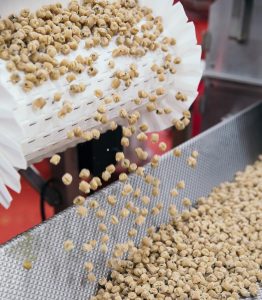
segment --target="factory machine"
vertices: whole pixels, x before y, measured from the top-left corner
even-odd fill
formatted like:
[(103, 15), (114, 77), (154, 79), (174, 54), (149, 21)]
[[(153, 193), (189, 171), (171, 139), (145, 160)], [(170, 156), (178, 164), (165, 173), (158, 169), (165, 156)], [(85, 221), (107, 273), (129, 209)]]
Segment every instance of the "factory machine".
[[(173, 154), (169, 152), (160, 158), (159, 167), (154, 169), (150, 164), (146, 165), (144, 172), (160, 180), (161, 187), (157, 196), (151, 198), (150, 207), (155, 205), (161, 200), (168, 207), (174, 200), (170, 194), (175, 182), (185, 178), (187, 187), (186, 191), (181, 191), (175, 201), (178, 211), (184, 210), (180, 200), (187, 195), (195, 204), (197, 198), (208, 195), (212, 188), (222, 182), (232, 180), (235, 173), (254, 161), (262, 151), (262, 105), (261, 101), (262, 63), (262, 38), (259, 32), (261, 25), (262, 3), (258, 0), (217, 0), (210, 6), (208, 31), (205, 36), (203, 48), (206, 52), (205, 70), (203, 76), (205, 91), (203, 98), (199, 103), (203, 118), (202, 128), (204, 132), (198, 136), (187, 141), (180, 146), (184, 158), (189, 157), (195, 148), (200, 153), (197, 166), (193, 171), (181, 160), (174, 159)], [(81, 268), (87, 257), (81, 253), (81, 244), (86, 241), (98, 239), (101, 233), (97, 232), (98, 221), (91, 212), (87, 219), (76, 216), (75, 207), (69, 207), (51, 219), (12, 240), (0, 248), (0, 299), (6, 300), (73, 299), (88, 299), (97, 292), (98, 284), (89, 284), (85, 279), (85, 273)], [(19, 180), (15, 170), (20, 169), (20, 174), (26, 177), (41, 194), (45, 193), (44, 198), (60, 210), (69, 205), (79, 188), (74, 184), (64, 191), (60, 182), (45, 182), (31, 165), (35, 162), (68, 149), (62, 156), (62, 164), (54, 171), (57, 178), (69, 170), (73, 177), (79, 175), (76, 167), (77, 155), (81, 156), (81, 150), (76, 151), (76, 145), (83, 142), (82, 138), (67, 139), (67, 133), (77, 127), (84, 131), (99, 128), (101, 134), (108, 131), (107, 125), (97, 124), (92, 117), (96, 111), (97, 104), (90, 92), (92, 86), (98, 89), (110, 86), (109, 72), (101, 65), (102, 75), (88, 83), (88, 91), (84, 98), (76, 96), (72, 115), (60, 120), (55, 118), (55, 113), (62, 107), (47, 104), (43, 111), (33, 114), (30, 105), (33, 99), (42, 94), (49, 98), (51, 91), (46, 91), (48, 84), (35, 93), (22, 98), (20, 92), (10, 90), (10, 83), (1, 85), (3, 98), (13, 99), (5, 109), (13, 112), (16, 122), (10, 116), (10, 137), (13, 128), (24, 131), (23, 138), (9, 147), (16, 149), (17, 161), (12, 161), (11, 152), (9, 157), (9, 166), (13, 167), (10, 177), (12, 187), (19, 191)], [(184, 110), (189, 108), (197, 96), (197, 88), (202, 72), (200, 61), (201, 52), (196, 42), (193, 26), (188, 20), (180, 3), (172, 7), (172, 1), (167, 1), (164, 5), (161, 1), (147, 1), (141, 1), (141, 5), (146, 5), (163, 18), (168, 33), (174, 35), (177, 40), (177, 47), (174, 54), (181, 56), (181, 65), (177, 67), (177, 77), (167, 76), (162, 85), (169, 93), (163, 97), (163, 102), (174, 106), (172, 118), (180, 119)], [(120, 126), (125, 126), (117, 114), (122, 107), (130, 114), (137, 109), (129, 99), (133, 99), (139, 90), (153, 90), (156, 84), (153, 76), (147, 76), (148, 68), (160, 58), (156, 55), (148, 54), (136, 61), (141, 61), (139, 67), (140, 79), (134, 82), (134, 87), (130, 90), (123, 87), (118, 93), (126, 96), (124, 102), (117, 102), (109, 108), (111, 121), (119, 122)], [(121, 130), (104, 134), (102, 139), (82, 147), (94, 156), (96, 161), (105, 161), (99, 166), (94, 162), (94, 174), (100, 174), (104, 166), (114, 162), (115, 153), (122, 151)], [(107, 254), (96, 250), (87, 255), (95, 265), (97, 277), (107, 276), (111, 273), (105, 264), (113, 251), (114, 245), (125, 242), (132, 221), (131, 217), (117, 226), (107, 224), (110, 235)], [(116, 181), (93, 194), (86, 201), (94, 198), (105, 204), (107, 197), (113, 195), (120, 200), (115, 206), (107, 208), (107, 214), (112, 215), (122, 207), (122, 203), (127, 199), (122, 195), (123, 182)], [(143, 117), (140, 125), (146, 122), (152, 126), (151, 131), (157, 132), (168, 127), (171, 121), (164, 118), (156, 118), (145, 109), (146, 105), (141, 103), (137, 107)], [(158, 226), (169, 221), (168, 213), (164, 211), (156, 217), (148, 216), (145, 226), (141, 226), (133, 241), (136, 246), (150, 226)], [(151, 194), (151, 187), (145, 183), (143, 178), (133, 173), (129, 175), (128, 182), (134, 189), (139, 187), (143, 195)], [(20, 0), (0, 5), (6, 16), (25, 7)], [(63, 242), (71, 238), (77, 247), (72, 253), (64, 255)], [(3, 178), (1, 192), (3, 204), (8, 208), (11, 199), (4, 188), (4, 183), (10, 183)], [(187, 92), (188, 101), (172, 104), (179, 90)], [(99, 56), (107, 62), (112, 49), (99, 48)], [(62, 90), (68, 85), (64, 82), (52, 84), (52, 92), (58, 88)], [(33, 267), (28, 271), (22, 268), (23, 260), (30, 260)], [(31, 10), (36, 9), (47, 1), (28, 2), (32, 3)], [(122, 66), (125, 61), (120, 58), (118, 67)], [(0, 75), (1, 83), (5, 82), (5, 75)], [(257, 299), (262, 299), (261, 292)], [(175, 23), (169, 26), (171, 20)], [(64, 202), (60, 199), (69, 199)]]

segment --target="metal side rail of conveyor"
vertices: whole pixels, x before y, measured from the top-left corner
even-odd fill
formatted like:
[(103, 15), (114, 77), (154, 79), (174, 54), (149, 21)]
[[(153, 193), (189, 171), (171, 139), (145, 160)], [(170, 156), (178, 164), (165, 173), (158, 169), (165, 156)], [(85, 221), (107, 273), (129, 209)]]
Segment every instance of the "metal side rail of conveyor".
[[(100, 238), (102, 234), (98, 232), (97, 227), (98, 221), (92, 213), (86, 218), (78, 218), (73, 206), (48, 221), (17, 237), (0, 248), (0, 300), (76, 300), (89, 299), (97, 290), (98, 286), (87, 282), (83, 264), (90, 259), (94, 263), (97, 277), (107, 276), (110, 272), (105, 266), (107, 260), (111, 255), (114, 244), (126, 242), (127, 233), (133, 218), (121, 222), (116, 226), (109, 224), (108, 229), (110, 236), (110, 241), (108, 245), (108, 253), (103, 254), (97, 249), (89, 253), (83, 253), (80, 246), (86, 241)], [(177, 209), (182, 212), (181, 199), (186, 196), (195, 201), (198, 197), (207, 195), (213, 187), (225, 181), (232, 180), (235, 173), (239, 170), (243, 170), (246, 165), (254, 162), (262, 151), (262, 102), (226, 120), (195, 138), (180, 146), (185, 160), (196, 148), (200, 154), (197, 167), (193, 172), (182, 159), (174, 159), (172, 153), (165, 154), (161, 159), (159, 168), (153, 169), (147, 165), (146, 172), (159, 178), (161, 182), (160, 196), (152, 198), (149, 209), (161, 200), (167, 205), (174, 201), (170, 194), (175, 182), (186, 179), (187, 188), (181, 192), (177, 200)], [(108, 218), (121, 207), (121, 183), (117, 182), (93, 195), (103, 206), (108, 195), (113, 194), (120, 200), (115, 207), (108, 211)], [(141, 227), (134, 241), (137, 245), (141, 238), (146, 232), (146, 228), (152, 225), (156, 226), (168, 222), (168, 212), (164, 212), (156, 217), (149, 216), (145, 225)], [(132, 175), (128, 178), (133, 187), (140, 187), (143, 194), (147, 194), (151, 191), (149, 185), (145, 185), (142, 178)], [(72, 239), (76, 246), (73, 252), (66, 253), (63, 248), (63, 242), (68, 239)], [(29, 271), (23, 269), (22, 264), (25, 259), (31, 259), (34, 267)], [(262, 291), (256, 299), (262, 299)]]

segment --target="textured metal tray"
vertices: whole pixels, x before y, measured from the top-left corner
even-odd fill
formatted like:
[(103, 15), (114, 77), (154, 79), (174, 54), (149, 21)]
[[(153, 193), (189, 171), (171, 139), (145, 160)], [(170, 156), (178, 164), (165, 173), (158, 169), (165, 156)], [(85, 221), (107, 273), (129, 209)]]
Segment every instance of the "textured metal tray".
[[(75, 215), (75, 208), (70, 208), (47, 222), (16, 238), (0, 248), (0, 300), (78, 300), (87, 299), (94, 294), (97, 288), (95, 284), (87, 283), (83, 265), (86, 260), (93, 260), (95, 267), (95, 273), (98, 277), (109, 274), (104, 264), (111, 253), (113, 245), (117, 242), (125, 242), (127, 238), (127, 232), (134, 217), (124, 221), (117, 226), (110, 225), (108, 219), (111, 214), (116, 213), (124, 206), (124, 202), (131, 199), (121, 197), (121, 183), (117, 182), (94, 195), (102, 207), (106, 206), (109, 211), (105, 221), (108, 225), (111, 240), (109, 244), (109, 253), (102, 255), (98, 249), (88, 254), (81, 251), (81, 244), (91, 239), (99, 239), (100, 234), (97, 229), (98, 220), (94, 216), (93, 212), (89, 212), (89, 217), (81, 219)], [(182, 211), (181, 199), (186, 196), (195, 201), (199, 196), (207, 195), (213, 187), (226, 180), (232, 180), (235, 172), (243, 169), (248, 163), (253, 163), (262, 151), (262, 103), (261, 103), (214, 127), (195, 138), (182, 145), (183, 154), (182, 158), (174, 158), (171, 152), (162, 157), (159, 169), (152, 170), (149, 165), (145, 171), (161, 179), (161, 191), (160, 196), (151, 201), (150, 208), (160, 200), (168, 204), (174, 201), (171, 197), (169, 192), (175, 185), (177, 181), (184, 179), (186, 183), (186, 188), (177, 199), (177, 207)], [(148, 217), (146, 226), (141, 227), (134, 242), (138, 242), (148, 226), (161, 224), (168, 221), (168, 215), (166, 210), (156, 218)], [(200, 152), (197, 169), (193, 170), (186, 165), (186, 159), (195, 148)], [(144, 194), (150, 195), (151, 191), (149, 186), (144, 184), (141, 178), (134, 176), (130, 176), (130, 183), (135, 187), (141, 187)], [(116, 208), (108, 208), (105, 199), (110, 194), (118, 195), (119, 200)], [(63, 242), (67, 239), (72, 239), (77, 247), (70, 253), (66, 253), (63, 249)], [(34, 267), (29, 271), (23, 270), (22, 265), (23, 259), (31, 259)], [(257, 299), (262, 299), (261, 293)]]

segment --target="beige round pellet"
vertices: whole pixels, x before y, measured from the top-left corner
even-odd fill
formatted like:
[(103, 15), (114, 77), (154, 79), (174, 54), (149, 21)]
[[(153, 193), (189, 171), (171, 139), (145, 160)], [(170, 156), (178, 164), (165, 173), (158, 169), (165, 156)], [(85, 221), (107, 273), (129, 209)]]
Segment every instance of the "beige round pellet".
[(93, 177), (92, 181), (93, 179), (97, 184), (98, 186), (102, 186), (102, 182), (100, 178), (98, 177)]
[(121, 173), (119, 176), (119, 181), (124, 182), (126, 182), (128, 179), (128, 177), (126, 173)]
[(182, 180), (177, 183), (177, 188), (180, 189), (185, 189), (185, 181)]
[(108, 181), (111, 177), (111, 173), (108, 171), (104, 171), (102, 174), (102, 178), (104, 181)]
[(103, 278), (100, 278), (98, 282), (100, 284), (98, 285), (104, 286), (107, 282), (106, 278), (105, 277), (101, 277)]
[(75, 80), (76, 80), (76, 76), (73, 74), (68, 74), (66, 77), (66, 78), (68, 82), (69, 83), (70, 83)]
[(98, 112), (102, 114), (104, 114), (106, 112), (106, 108), (105, 105), (100, 105), (97, 109)]
[(132, 136), (132, 132), (130, 128), (126, 127), (124, 127), (123, 126), (122, 131), (123, 136), (128, 138)]
[(194, 150), (191, 155), (193, 158), (197, 159), (199, 155), (199, 152), (195, 150)]
[(93, 199), (89, 201), (89, 208), (93, 209), (97, 209), (99, 207), (99, 203), (94, 199)]
[(107, 198), (107, 201), (109, 205), (114, 206), (116, 204), (117, 200), (115, 196), (111, 195), (110, 194)]
[(158, 88), (156, 90), (156, 95), (159, 96), (166, 94), (165, 93), (165, 89), (162, 87)]
[(139, 197), (141, 193), (141, 189), (140, 188), (136, 188), (134, 191), (133, 195), (136, 199), (137, 198)]
[(142, 101), (142, 99), (138, 98), (134, 99), (133, 102), (137, 105), (141, 105)]
[(94, 248), (96, 246), (97, 242), (96, 240), (92, 240), (89, 242)]
[(145, 150), (144, 152), (143, 149), (139, 147), (137, 147), (136, 149), (135, 147), (135, 152), (137, 156), (140, 160), (147, 160), (148, 156), (148, 154)]
[(139, 127), (142, 132), (144, 132), (148, 131), (149, 127), (148, 124), (144, 123), (139, 126)]
[(157, 100), (157, 95), (153, 94), (150, 94), (148, 98), (150, 102), (155, 103)]
[(141, 98), (147, 98), (148, 97), (148, 93), (146, 91), (142, 90), (141, 89), (138, 93), (138, 96)]
[(79, 127), (75, 127), (73, 130), (74, 136), (77, 137), (81, 137), (82, 135), (82, 131), (81, 127), (77, 126)]
[(120, 86), (121, 82), (118, 78), (114, 78), (112, 82), (111, 87), (114, 89), (118, 89)]
[(87, 272), (89, 272), (93, 271), (94, 267), (94, 264), (93, 263), (89, 261), (89, 262), (84, 263), (84, 267)]
[(176, 57), (174, 60), (174, 64), (180, 64), (181, 62), (181, 58), (180, 57)]
[(101, 223), (98, 225), (98, 228), (101, 233), (102, 232), (107, 232), (107, 226), (105, 224)]
[(152, 175), (148, 174), (144, 177), (144, 181), (148, 184), (153, 184), (154, 178)]
[(94, 273), (89, 273), (87, 277), (87, 279), (90, 283), (94, 283), (96, 281), (96, 277)]
[(119, 214), (121, 218), (127, 218), (129, 215), (129, 210), (125, 208), (123, 208), (120, 212)]
[(112, 98), (113, 96), (113, 101), (116, 103), (120, 102), (121, 98), (121, 96), (117, 94), (113, 94)]
[(121, 141), (121, 145), (124, 147), (129, 147), (130, 143), (128, 138), (126, 137), (122, 137)]
[(121, 108), (119, 111), (119, 117), (123, 118), (124, 119), (128, 117), (128, 113), (126, 109), (125, 108)]
[(135, 292), (132, 292), (128, 293), (128, 299), (137, 299), (137, 294)]
[(68, 252), (72, 251), (75, 247), (75, 246), (72, 240), (66, 240), (64, 243), (64, 250)]
[(165, 77), (163, 73), (161, 74), (159, 74), (158, 77), (159, 82), (161, 82), (165, 81)]
[(96, 217), (100, 218), (101, 219), (105, 218), (106, 214), (106, 211), (103, 209), (99, 209), (96, 213)]
[(74, 137), (74, 132), (72, 131), (68, 131), (67, 134), (67, 138), (69, 139), (73, 139)]
[(111, 59), (108, 63), (109, 68), (112, 69), (115, 67), (115, 62), (112, 60)]
[(82, 246), (82, 250), (85, 252), (90, 252), (95, 248), (93, 246), (88, 243), (84, 243)]
[(159, 143), (159, 149), (164, 152), (165, 151), (167, 150), (167, 144), (163, 142)]
[(88, 209), (84, 206), (83, 205), (79, 205), (76, 207), (76, 211), (78, 215), (82, 217), (86, 217), (88, 213)]
[(173, 204), (171, 205), (170, 205), (168, 210), (169, 214), (171, 217), (175, 217), (177, 213), (177, 210), (175, 205)]
[(67, 173), (63, 175), (62, 180), (65, 185), (70, 185), (72, 183), (73, 179), (72, 175), (68, 173)]
[(173, 188), (175, 189), (172, 189), (170, 193), (172, 197), (174, 197), (178, 196), (179, 193), (178, 193), (177, 189)]
[(141, 200), (144, 205), (149, 205), (150, 201), (150, 198), (147, 196), (143, 196), (142, 195)]
[(140, 215), (135, 219), (135, 224), (139, 226), (140, 226), (145, 223), (146, 218), (144, 216)]
[(188, 198), (183, 198), (182, 200), (182, 204), (186, 207), (188, 207), (192, 205), (192, 203), (190, 199)]
[(137, 140), (140, 141), (144, 141), (148, 140), (148, 136), (143, 132), (139, 133), (137, 136)]
[(85, 181), (81, 181), (79, 184), (79, 190), (86, 194), (90, 193), (90, 184)]
[(105, 244), (109, 242), (110, 239), (108, 235), (103, 235), (101, 238), (101, 243)]
[(95, 128), (91, 130), (91, 133), (94, 139), (98, 140), (99, 139), (101, 134), (99, 130)]
[(191, 156), (187, 159), (187, 163), (190, 167), (195, 168), (197, 164), (197, 160), (193, 157)]
[(144, 175), (145, 168), (143, 167), (138, 167), (136, 171), (136, 174), (141, 177), (145, 176)]
[(153, 207), (151, 211), (151, 213), (153, 216), (157, 216), (160, 212), (160, 211), (157, 207)]
[(131, 237), (135, 237), (137, 234), (137, 230), (133, 228), (128, 231), (128, 236)]
[(87, 169), (82, 169), (79, 174), (79, 178), (84, 179), (88, 179), (90, 176), (90, 171)]
[(85, 198), (82, 196), (78, 196), (74, 198), (73, 203), (73, 204), (78, 205), (83, 205), (85, 201)]
[(128, 167), (129, 172), (135, 172), (136, 171), (138, 167), (136, 163), (132, 163), (129, 165), (129, 169)]
[(62, 98), (62, 93), (61, 92), (57, 92), (55, 93), (53, 98), (55, 102), (59, 102)]
[(159, 142), (159, 134), (155, 133), (154, 132), (151, 136), (151, 142), (154, 143), (154, 144)]
[(61, 160), (61, 156), (57, 154), (55, 154), (55, 156), (54, 154), (50, 160), (50, 163), (54, 165), (58, 165), (59, 164)]
[(63, 118), (68, 114), (71, 112), (72, 112), (73, 108), (72, 104), (68, 102), (65, 102), (63, 105), (63, 106), (60, 111), (59, 111), (57, 115), (59, 118)]
[(117, 162), (119, 162), (125, 159), (125, 156), (123, 152), (117, 152), (115, 158)]
[(110, 128), (112, 131), (116, 130), (118, 126), (116, 122), (115, 121), (111, 121), (110, 124)]
[(113, 215), (112, 217), (111, 215), (111, 224), (115, 225), (119, 224), (119, 221), (117, 217)]
[(157, 187), (153, 187), (152, 191), (152, 195), (155, 197), (159, 196), (160, 192), (160, 189)]
[(151, 103), (148, 103), (146, 107), (148, 112), (151, 112), (156, 111), (157, 107), (155, 103), (149, 102)]
[(99, 186), (97, 181), (93, 178), (92, 179), (89, 184), (90, 185), (90, 189), (94, 191), (96, 191), (98, 189), (98, 185)]
[(159, 155), (154, 155), (151, 160), (151, 166), (155, 168), (156, 167), (159, 165), (160, 157)]
[(14, 84), (18, 83), (21, 79), (20, 75), (16, 73), (13, 73), (10, 77), (11, 82)]
[(102, 98), (103, 96), (103, 91), (99, 89), (97, 89), (94, 91), (94, 95), (98, 98)]
[(45, 99), (42, 97), (35, 99), (32, 103), (32, 109), (35, 110), (43, 109), (43, 108), (46, 104), (47, 103)]
[(30, 260), (25, 260), (23, 263), (23, 268), (27, 270), (33, 269), (32, 268), (33, 264), (32, 263)]
[(175, 157), (179, 157), (183, 154), (182, 153), (181, 149), (177, 148), (175, 148), (173, 152), (173, 153)]
[(100, 247), (100, 249), (102, 253), (106, 253), (108, 250), (108, 246), (104, 243), (102, 243)]
[(106, 167), (106, 171), (107, 171), (111, 174), (113, 174), (116, 170), (115, 166), (112, 164)]

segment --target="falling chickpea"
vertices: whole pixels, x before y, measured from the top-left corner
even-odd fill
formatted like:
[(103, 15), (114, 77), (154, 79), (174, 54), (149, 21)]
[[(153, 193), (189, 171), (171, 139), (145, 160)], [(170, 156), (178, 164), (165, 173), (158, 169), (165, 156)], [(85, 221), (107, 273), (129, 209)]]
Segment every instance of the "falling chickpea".
[(78, 196), (74, 198), (73, 203), (73, 204), (78, 205), (83, 205), (85, 201), (85, 198), (82, 196)]
[(167, 146), (166, 143), (162, 142), (160, 143), (159, 144), (159, 149), (164, 152), (165, 151), (167, 150)]
[(88, 211), (86, 207), (82, 205), (78, 205), (76, 208), (76, 210), (77, 214), (81, 217), (86, 217), (88, 213)]
[(33, 266), (31, 261), (29, 260), (25, 260), (23, 263), (23, 268), (27, 270), (28, 270), (32, 269), (32, 265)]
[(79, 174), (79, 178), (84, 179), (88, 179), (90, 176), (90, 171), (87, 169), (82, 169), (80, 173)]
[(58, 165), (60, 163), (61, 157), (60, 155), (56, 154), (55, 155), (54, 154), (50, 160), (50, 163), (54, 165)]
[(183, 154), (182, 153), (181, 149), (177, 148), (175, 148), (173, 152), (173, 153), (175, 157), (179, 157)]
[(192, 204), (191, 200), (188, 198), (183, 198), (182, 200), (182, 204), (186, 207), (190, 207)]
[(69, 185), (72, 183), (73, 179), (71, 174), (67, 173), (63, 175), (62, 180), (64, 184), (68, 186)]
[(117, 217), (113, 215), (112, 217), (111, 215), (111, 224), (115, 225), (119, 224), (119, 221)]
[(42, 108), (46, 105), (46, 101), (43, 97), (39, 97), (41, 98), (38, 98), (32, 102), (32, 107), (34, 111), (35, 109), (35, 111), (40, 109), (44, 109)]
[(182, 180), (177, 183), (177, 188), (180, 189), (185, 189), (185, 182)]
[(68, 252), (72, 251), (75, 247), (75, 246), (72, 240), (66, 240), (64, 243), (64, 250)]

